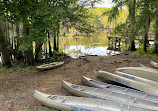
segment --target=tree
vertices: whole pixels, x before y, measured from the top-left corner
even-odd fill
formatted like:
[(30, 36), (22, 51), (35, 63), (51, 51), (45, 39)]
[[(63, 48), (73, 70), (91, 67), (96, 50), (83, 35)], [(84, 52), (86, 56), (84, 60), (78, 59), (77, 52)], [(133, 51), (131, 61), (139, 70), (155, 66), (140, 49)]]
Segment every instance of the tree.
[(155, 38), (154, 43), (155, 41), (153, 53), (156, 54), (158, 54), (158, 1), (157, 0), (153, 0), (152, 3), (153, 6), (154, 4), (153, 8), (154, 12), (155, 17), (154, 15), (155, 21)]
[(7, 40), (6, 36), (4, 32), (5, 32), (3, 26), (4, 28), (4, 23), (6, 20), (4, 18), (6, 14), (6, 11), (4, 7), (4, 3), (1, 3), (0, 1), (0, 48), (2, 52), (2, 60), (3, 66), (10, 67), (12, 66), (9, 54), (9, 51), (7, 45)]
[(2, 53), (2, 60), (3, 66), (9, 67), (13, 66), (11, 64), (11, 62), (8, 51), (6, 43), (6, 40), (3, 28), (2, 29), (3, 25), (2, 27), (2, 23), (0, 20), (0, 45)]
[(129, 43), (129, 50), (131, 51), (135, 51), (136, 50), (135, 47), (135, 41), (134, 43), (135, 37), (135, 30), (134, 32), (135, 24), (135, 14), (136, 8), (135, 10), (136, 6), (136, 0), (129, 0), (128, 5), (129, 9), (129, 13), (130, 27)]
[(129, 49), (130, 51), (134, 51), (136, 50), (135, 47), (135, 42), (134, 42), (136, 34), (135, 36), (135, 19), (136, 11), (135, 13), (136, 9), (136, 0), (113, 0), (113, 3), (115, 3), (115, 6), (112, 7), (111, 10), (107, 11), (109, 12), (104, 12), (103, 15), (108, 14), (109, 14), (109, 21), (113, 21), (112, 20), (117, 18), (118, 17), (120, 13), (119, 14), (119, 9), (122, 9), (123, 6), (126, 6), (128, 8), (129, 12), (129, 14), (126, 20), (129, 24), (129, 29), (128, 27), (129, 31), (128, 30), (129, 34), (129, 38), (128, 36), (129, 42)]
[[(60, 23), (63, 22), (67, 23), (67, 27), (73, 26), (77, 28), (76, 29), (84, 32), (87, 33), (93, 30), (93, 26), (88, 24), (89, 23), (85, 21), (89, 16), (86, 15), (87, 9), (83, 7), (87, 5), (85, 4), (90, 2), (87, 0), (79, 2), (79, 0), (26, 0), (7, 0), (3, 1), (4, 0), (0, 1), (0, 16), (2, 16), (3, 20), (8, 22), (9, 24), (13, 26), (13, 29), (15, 29), (15, 23), (16, 25), (16, 31), (9, 29), (16, 33), (16, 36), (11, 37), (14, 39), (10, 40), (9, 36), (7, 42), (10, 43), (5, 45), (6, 49), (9, 47), (11, 54), (15, 53), (14, 56), (16, 57), (11, 59), (24, 60), (22, 61), (29, 65), (34, 65), (39, 59), (39, 55), (42, 50), (42, 45), (46, 42), (49, 37), (48, 41), (53, 37), (54, 39), (54, 50), (59, 50), (59, 39), (60, 27)], [(50, 41), (49, 43), (50, 55), (51, 57), (51, 46)], [(94, 3), (100, 0), (91, 0), (89, 1)], [(20, 26), (24, 26), (21, 29)], [(35, 47), (32, 45), (35, 44)], [(33, 49), (35, 48), (35, 52)], [(52, 34), (53, 31), (53, 35)]]
[(155, 41), (153, 53), (156, 54), (158, 54), (158, 18), (155, 22), (156, 26), (155, 33), (155, 38), (154, 43)]
[(138, 21), (137, 19), (137, 26), (136, 24), (137, 32), (140, 31), (142, 31), (144, 36), (143, 43), (143, 48), (144, 52), (147, 52), (148, 40), (148, 34), (150, 26), (151, 21), (152, 22), (154, 23), (155, 33), (155, 43), (153, 53), (157, 53), (158, 52), (157, 49), (158, 46), (156, 40), (157, 42), (157, 37), (158, 33), (157, 35), (158, 28), (157, 24), (158, 10), (157, 12), (158, 1), (156, 0), (141, 0), (138, 2), (138, 6), (137, 8), (139, 9), (139, 13), (137, 17)]

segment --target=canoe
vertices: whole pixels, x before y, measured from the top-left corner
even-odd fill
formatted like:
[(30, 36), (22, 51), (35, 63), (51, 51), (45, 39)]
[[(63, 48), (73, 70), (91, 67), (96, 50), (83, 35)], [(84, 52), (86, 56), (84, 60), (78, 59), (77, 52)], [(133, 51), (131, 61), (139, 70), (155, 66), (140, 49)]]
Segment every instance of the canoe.
[(116, 69), (117, 71), (126, 73), (140, 77), (152, 80), (158, 82), (158, 70), (145, 68), (146, 67), (122, 67), (124, 68), (120, 68)]
[(158, 82), (147, 79), (140, 77), (132, 75), (125, 73), (117, 71), (115, 71), (115, 75), (116, 74), (125, 78), (126, 78), (140, 82), (141, 82), (154, 87), (158, 89)]
[(91, 79), (84, 76), (81, 78), (81, 81), (86, 85), (91, 86), (96, 88), (105, 89), (103, 90), (108, 90), (119, 93), (129, 95), (127, 96), (131, 96), (137, 98), (144, 99), (150, 101), (158, 102), (158, 96), (154, 96), (144, 92), (128, 88), (115, 85), (105, 83)]
[(141, 64), (137, 67), (142, 67), (146, 68), (147, 67), (142, 64)]
[(158, 70), (150, 67), (145, 66), (141, 64), (137, 67), (142, 67), (146, 69), (158, 71)]
[(101, 100), (90, 98), (81, 97), (67, 96), (63, 96), (53, 95), (42, 93), (38, 91), (35, 90), (33, 95), (35, 100), (40, 103), (49, 107), (52, 108), (60, 110), (71, 111), (153, 111), (155, 110), (144, 109), (146, 108), (130, 107), (120, 103), (112, 102)]
[(121, 103), (128, 106), (132, 107), (136, 106), (135, 107), (145, 108), (147, 109), (158, 110), (158, 103), (144, 100), (142, 99), (131, 97), (130, 97), (127, 95), (118, 93), (111, 91), (101, 89), (97, 88), (90, 87), (78, 85), (72, 84), (65, 81), (62, 81), (62, 86), (69, 92), (75, 95), (80, 96), (91, 98), (104, 100), (107, 101), (116, 102)]
[(144, 83), (140, 82), (130, 79), (119, 76), (115, 74), (104, 71), (98, 71), (97, 76), (107, 79), (117, 82), (121, 84), (123, 84), (129, 87), (131, 87), (141, 91), (143, 91), (149, 94), (156, 96), (158, 95), (158, 89), (156, 89), (156, 88)]
[(154, 62), (155, 61), (150, 61), (151, 66), (154, 68), (158, 69), (158, 63)]
[(64, 64), (64, 62), (51, 62), (53, 63), (45, 64), (41, 65), (36, 67), (36, 69), (42, 70), (46, 70), (56, 68)]

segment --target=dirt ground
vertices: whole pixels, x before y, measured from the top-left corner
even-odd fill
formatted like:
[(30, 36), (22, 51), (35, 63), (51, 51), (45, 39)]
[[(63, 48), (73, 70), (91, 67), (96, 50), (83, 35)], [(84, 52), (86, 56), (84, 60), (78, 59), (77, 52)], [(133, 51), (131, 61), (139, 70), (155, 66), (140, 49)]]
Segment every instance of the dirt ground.
[[(103, 70), (111, 72), (114, 72), (116, 68), (123, 67), (134, 66), (138, 66), (142, 64), (146, 66), (151, 67), (149, 63), (150, 59), (136, 55), (130, 54), (119, 54), (121, 55), (109, 56), (91, 56), (81, 57), (78, 59), (74, 59), (70, 58), (66, 60), (64, 65), (58, 68), (42, 72), (40, 71), (35, 70), (30, 73), (22, 72), (24, 73), (18, 73), (0, 74), (0, 111), (24, 111), (31, 107), (32, 108), (37, 108), (42, 109), (45, 107), (40, 104), (34, 101), (33, 97), (32, 96), (35, 89), (45, 93), (57, 95), (72, 95), (69, 93), (61, 87), (61, 81), (63, 80), (76, 84), (82, 84), (80, 80), (81, 76), (86, 76), (95, 79), (95, 73), (99, 70)], [(106, 81), (109, 82), (111, 81)]]

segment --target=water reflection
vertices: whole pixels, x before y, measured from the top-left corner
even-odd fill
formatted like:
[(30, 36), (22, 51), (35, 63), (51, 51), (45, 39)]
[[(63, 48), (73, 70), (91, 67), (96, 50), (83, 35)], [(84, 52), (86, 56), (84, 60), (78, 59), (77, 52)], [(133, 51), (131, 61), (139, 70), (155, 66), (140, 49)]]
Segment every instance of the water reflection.
[(151, 45), (154, 45), (155, 44), (154, 41), (149, 41), (150, 46)]
[(117, 54), (121, 53), (119, 52), (107, 50), (107, 47), (101, 46), (96, 47), (96, 46), (91, 47), (87, 48), (83, 45), (76, 45), (78, 46), (74, 45), (71, 45), (65, 49), (64, 52), (71, 56), (72, 58), (76, 58), (80, 56), (90, 55), (105, 56)]
[[(97, 37), (99, 36), (93, 37), (75, 37), (77, 38), (73, 37), (61, 37), (60, 40), (60, 49), (64, 51), (63, 52), (67, 54), (73, 58), (76, 58), (80, 56), (90, 55), (105, 56), (117, 54), (121, 53), (119, 52), (107, 50), (107, 41), (108, 43), (107, 37), (103, 35), (104, 36)], [(53, 39), (51, 42), (51, 46), (53, 47)], [(0, 57), (0, 63), (1, 61), (1, 55)], [(47, 50), (48, 48), (48, 43), (47, 45)], [(43, 49), (45, 49), (44, 47), (43, 45)]]
[[(82, 37), (77, 39), (75, 38), (65, 38), (64, 40), (64, 38), (60, 40), (60, 43), (64, 43), (59, 47), (63, 50), (63, 52), (67, 54), (73, 58), (76, 58), (80, 56), (90, 55), (105, 56), (117, 54), (121, 53), (120, 52), (112, 51), (107, 50), (107, 42), (108, 42), (106, 37)], [(63, 46), (65, 47), (62, 47)]]

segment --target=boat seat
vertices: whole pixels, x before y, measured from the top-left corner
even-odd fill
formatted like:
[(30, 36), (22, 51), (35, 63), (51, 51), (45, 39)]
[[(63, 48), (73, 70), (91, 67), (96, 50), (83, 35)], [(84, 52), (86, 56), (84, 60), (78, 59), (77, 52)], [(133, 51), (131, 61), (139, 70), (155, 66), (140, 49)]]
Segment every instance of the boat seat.
[(84, 98), (82, 98), (79, 100), (80, 101), (75, 104), (77, 106)]
[(62, 98), (58, 97), (57, 100), (57, 102), (64, 103), (66, 99), (64, 98)]
[(75, 89), (79, 91), (83, 91), (85, 88), (86, 87), (82, 87), (75, 85), (71, 85), (70, 87)]
[(108, 94), (104, 96), (108, 97), (115, 91), (111, 91), (109, 94)]
[(125, 90), (120, 91), (120, 92), (124, 92), (128, 91), (127, 87)]
[(81, 91), (82, 91), (86, 88), (85, 87), (81, 88), (80, 86), (78, 90)]
[(134, 100), (129, 101), (130, 103), (134, 103), (137, 99), (136, 97)]
[(146, 94), (141, 97), (145, 97), (149, 95), (147, 92)]

